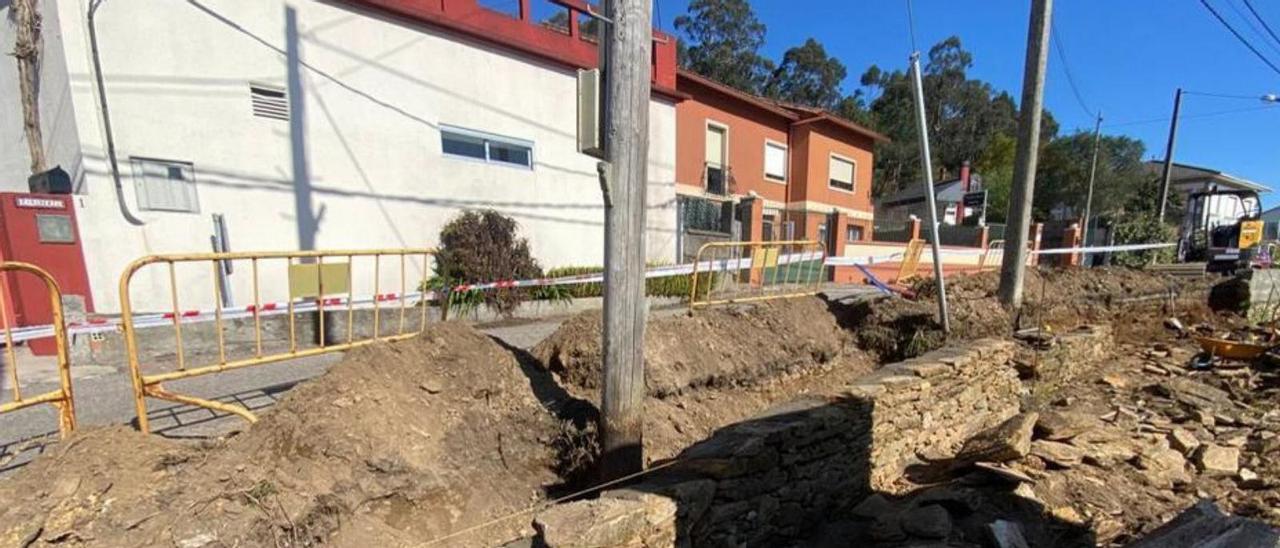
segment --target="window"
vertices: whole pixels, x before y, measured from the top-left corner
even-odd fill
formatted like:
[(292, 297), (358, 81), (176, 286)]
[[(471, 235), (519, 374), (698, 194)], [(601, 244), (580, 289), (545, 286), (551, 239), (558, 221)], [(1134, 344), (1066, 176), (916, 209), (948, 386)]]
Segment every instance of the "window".
[(786, 221), (783, 226), (784, 226), (784, 233), (781, 239), (787, 241), (795, 241), (795, 221)]
[(287, 95), (285, 89), (281, 87), (262, 84), (255, 84), (251, 83), (250, 86), (252, 112), (254, 116), (284, 121), (289, 121), (289, 107)]
[(707, 192), (723, 195), (728, 193), (726, 182), (726, 161), (727, 127), (709, 123), (706, 127), (705, 150), (705, 179)]
[(557, 4), (551, 0), (532, 0), (530, 7), (533, 21), (537, 21), (543, 27), (566, 35), (570, 34), (570, 11), (567, 7)]
[(856, 164), (851, 160), (834, 155), (830, 155), (829, 170), (829, 187), (837, 189), (851, 192), (855, 189), (854, 181)]
[(519, 19), (521, 15), (520, 10), (520, 4), (519, 0), (478, 0), (477, 2), (481, 7)]
[(766, 140), (765, 147), (765, 165), (764, 174), (767, 179), (783, 182), (786, 182), (787, 148), (785, 145)]
[(135, 187), (139, 208), (144, 210), (199, 213), (199, 207), (192, 163), (132, 157), (130, 159), (134, 173)]
[(828, 233), (827, 224), (824, 222), (818, 224), (817, 229), (817, 234), (818, 236), (817, 241), (826, 244), (828, 241)]
[[(586, 13), (578, 13), (579, 21), (579, 36), (582, 40), (594, 43), (599, 43), (600, 39), (600, 20)], [(601, 13), (601, 9), (598, 3), (588, 2), (588, 5), (594, 13)]]
[(492, 163), (533, 168), (533, 146), (532, 142), (447, 126), (441, 126), (442, 151), (445, 155), (469, 158)]
[(863, 238), (863, 227), (856, 225), (846, 225), (846, 242), (852, 242), (861, 241)]
[(772, 241), (776, 239), (774, 236), (775, 215), (767, 214), (762, 216), (761, 226), (762, 238), (763, 241)]

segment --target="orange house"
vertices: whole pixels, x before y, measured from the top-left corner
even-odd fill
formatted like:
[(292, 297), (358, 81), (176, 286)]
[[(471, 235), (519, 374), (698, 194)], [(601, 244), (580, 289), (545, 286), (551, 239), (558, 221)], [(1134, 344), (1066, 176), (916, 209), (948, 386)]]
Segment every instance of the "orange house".
[(833, 212), (843, 214), (845, 234), (840, 234), (840, 242), (870, 241), (873, 222), (871, 191), (874, 144), (888, 141), (887, 137), (821, 110), (782, 103), (746, 93), (680, 69), (677, 75), (677, 90), (687, 97), (677, 105), (676, 187), (680, 202), (680, 230), (690, 235), (731, 233), (734, 227), (754, 224), (747, 212), (757, 199), (762, 204), (758, 230), (753, 226), (735, 237), (745, 240), (759, 238), (765, 240), (813, 239), (825, 242), (835, 241), (827, 232), (827, 223)]

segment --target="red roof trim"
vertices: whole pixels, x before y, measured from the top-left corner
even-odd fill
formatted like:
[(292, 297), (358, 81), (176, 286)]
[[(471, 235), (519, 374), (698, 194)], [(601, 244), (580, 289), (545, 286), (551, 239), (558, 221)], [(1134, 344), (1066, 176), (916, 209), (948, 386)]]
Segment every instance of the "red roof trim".
[(681, 79), (685, 80), (738, 100), (759, 109), (775, 115), (792, 122), (799, 118), (796, 114), (775, 105), (764, 99), (731, 87), (683, 69), (678, 69), (677, 74), (678, 87)]
[(815, 116), (798, 121), (793, 124), (797, 126), (806, 125), (822, 122), (827, 122), (841, 128), (870, 138), (874, 141), (888, 143), (892, 140), (884, 135), (861, 126), (857, 124), (823, 111)]
[(890, 142), (889, 138), (879, 133), (833, 115), (821, 109), (796, 105), (791, 105), (754, 95), (720, 83), (684, 69), (677, 69), (677, 86), (683, 81), (690, 82), (739, 101), (756, 108), (783, 118), (795, 126), (806, 125), (824, 121), (844, 129), (879, 142)]

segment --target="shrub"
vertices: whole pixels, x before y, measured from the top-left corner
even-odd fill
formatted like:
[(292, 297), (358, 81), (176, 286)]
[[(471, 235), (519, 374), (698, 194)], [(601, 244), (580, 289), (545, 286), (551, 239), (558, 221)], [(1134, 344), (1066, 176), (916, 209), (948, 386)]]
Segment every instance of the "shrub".
[[(478, 211), (465, 211), (445, 225), (440, 234), (435, 266), (436, 284), (441, 288), (466, 283), (478, 283), (500, 280), (541, 278), (541, 269), (531, 255), (527, 240), (518, 236), (518, 225), (515, 220), (492, 210)], [(452, 293), (447, 306), (459, 306), (461, 312), (472, 312), (480, 303), (504, 315), (510, 315), (522, 301), (531, 295), (525, 288), (501, 288), (464, 293), (455, 297)]]
[[(646, 296), (671, 297), (687, 299), (690, 291), (690, 275), (678, 275), (646, 279)], [(566, 288), (571, 298), (590, 298), (603, 296), (602, 283), (598, 282), (559, 286)], [(548, 269), (546, 277), (553, 278), (599, 273), (603, 272), (603, 267), (597, 266), (570, 266)], [(704, 291), (712, 284), (702, 281), (699, 285)], [(648, 264), (649, 267), (666, 266), (664, 263)], [(706, 273), (700, 275), (700, 280), (706, 280)]]
[[(1156, 214), (1147, 211), (1119, 218), (1114, 226), (1116, 245), (1171, 242), (1176, 240), (1176, 231), (1173, 226), (1160, 222)], [(1113, 264), (1129, 267), (1140, 267), (1151, 263), (1153, 258), (1164, 263), (1169, 263), (1175, 254), (1175, 248), (1162, 248), (1162, 249), (1115, 253), (1112, 257)]]

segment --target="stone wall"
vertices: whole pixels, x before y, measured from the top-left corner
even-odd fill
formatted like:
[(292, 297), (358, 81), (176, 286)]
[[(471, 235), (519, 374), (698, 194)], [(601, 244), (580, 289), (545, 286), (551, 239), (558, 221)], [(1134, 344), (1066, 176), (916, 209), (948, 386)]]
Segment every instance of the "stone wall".
[(1060, 389), (1092, 373), (1114, 347), (1111, 325), (1098, 324), (1082, 326), (1069, 332), (1059, 334), (1043, 344), (1019, 346), (1014, 360), (1020, 377), (1029, 383), (1030, 389), (1024, 406), (1030, 409), (1037, 409), (1046, 405), (1054, 399)]
[[(875, 491), (890, 491), (909, 465), (933, 454), (949, 456), (967, 437), (1018, 412), (1020, 384), (1012, 364), (1014, 342), (986, 339), (935, 351), (924, 356), (884, 367), (856, 384), (825, 395), (800, 398), (772, 408), (751, 419), (724, 428), (683, 452), (670, 465), (630, 488), (603, 493), (600, 500), (623, 500), (603, 506), (599, 500), (574, 502), (547, 510), (538, 520), (539, 541), (552, 548), (587, 546), (571, 539), (601, 538), (603, 526), (609, 538), (629, 546), (671, 546), (655, 539), (675, 538), (699, 546), (773, 546), (801, 540), (816, 525)], [(664, 512), (659, 501), (675, 501), (675, 513)]]

